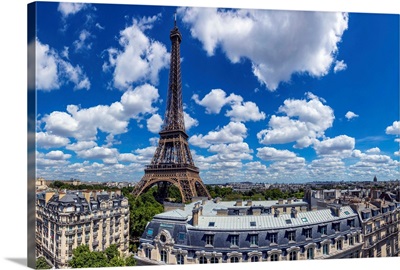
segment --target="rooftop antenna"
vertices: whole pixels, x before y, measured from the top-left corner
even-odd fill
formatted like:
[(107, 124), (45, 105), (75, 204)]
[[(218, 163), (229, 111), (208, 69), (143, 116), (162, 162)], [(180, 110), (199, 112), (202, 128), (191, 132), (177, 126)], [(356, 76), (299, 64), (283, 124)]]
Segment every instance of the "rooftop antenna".
[(176, 28), (176, 24), (177, 16), (176, 18), (177, 15), (175, 11), (174, 16), (174, 25)]

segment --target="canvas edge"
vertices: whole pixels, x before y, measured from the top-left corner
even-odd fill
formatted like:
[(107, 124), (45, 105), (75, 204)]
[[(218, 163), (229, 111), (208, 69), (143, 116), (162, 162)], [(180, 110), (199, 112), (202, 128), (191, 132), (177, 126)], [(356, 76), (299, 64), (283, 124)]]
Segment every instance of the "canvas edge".
[(35, 190), (36, 168), (36, 160), (35, 156), (36, 148), (35, 144), (36, 108), (36, 101), (35, 80), (36, 75), (35, 72), (35, 47), (36, 25), (36, 2), (27, 3), (27, 73), (27, 150), (27, 266), (31, 268), (36, 268), (36, 260), (35, 251), (36, 247), (35, 240), (35, 226), (36, 222), (35, 213)]

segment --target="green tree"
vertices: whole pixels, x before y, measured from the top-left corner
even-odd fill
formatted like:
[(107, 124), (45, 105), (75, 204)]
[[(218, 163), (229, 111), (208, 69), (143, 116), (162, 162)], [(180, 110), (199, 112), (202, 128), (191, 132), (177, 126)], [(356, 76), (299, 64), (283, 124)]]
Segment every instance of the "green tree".
[(137, 199), (130, 200), (130, 211), (131, 235), (133, 240), (137, 240), (143, 233), (146, 225), (153, 217), (155, 215), (163, 212), (163, 205), (157, 202), (153, 194), (156, 193), (156, 188), (151, 188), (150, 190), (136, 198)]
[(177, 203), (181, 203), (182, 201), (182, 199), (180, 191), (175, 185), (170, 185), (168, 188), (168, 198), (172, 201)]
[(132, 254), (131, 256), (130, 256), (125, 259), (126, 265), (127, 266), (134, 266), (136, 265), (136, 261), (133, 256)]
[(120, 253), (116, 245), (114, 244), (111, 245), (107, 248), (106, 248), (104, 252), (107, 257), (107, 258), (109, 261), (115, 257), (119, 257), (120, 255)]
[(36, 269), (50, 269), (52, 268), (50, 264), (48, 264), (44, 257), (39, 257), (36, 261)]
[(73, 251), (73, 255), (72, 259), (68, 262), (69, 266), (73, 268), (78, 268), (99, 267), (104, 267), (108, 266), (108, 261), (107, 257), (103, 252), (95, 251), (90, 251), (89, 247), (86, 245), (81, 245), (74, 249)]
[(136, 265), (136, 262), (133, 256), (127, 257), (125, 258), (121, 256), (119, 251), (116, 245), (109, 246), (106, 250), (102, 251), (91, 251), (87, 245), (82, 245), (74, 249), (72, 258), (69, 262), (69, 266), (73, 268), (80, 268), (103, 267), (131, 266)]

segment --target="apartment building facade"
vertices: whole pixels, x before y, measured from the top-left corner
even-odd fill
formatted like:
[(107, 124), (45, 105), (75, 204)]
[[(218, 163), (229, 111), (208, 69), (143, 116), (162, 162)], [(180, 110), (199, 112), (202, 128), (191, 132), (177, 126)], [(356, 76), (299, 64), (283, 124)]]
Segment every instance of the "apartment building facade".
[(56, 268), (64, 268), (68, 267), (68, 261), (72, 258), (73, 250), (80, 245), (88, 245), (90, 250), (95, 251), (103, 251), (112, 244), (116, 244), (122, 256), (127, 256), (129, 252), (129, 209), (128, 200), (118, 192), (90, 191), (79, 191), (75, 192), (71, 191), (56, 193), (52, 191), (37, 193), (36, 206), (36, 256), (42, 256)]
[(295, 260), (341, 258), (358, 258), (363, 256), (363, 244), (362, 223), (359, 218), (358, 212), (350, 206), (330, 205), (325, 209), (308, 211), (306, 203), (300, 200), (294, 201), (259, 201), (242, 203), (234, 202), (224, 202), (216, 200), (203, 200), (186, 205), (182, 208), (169, 211), (156, 215), (146, 228), (140, 240), (140, 245), (136, 258), (138, 265), (161, 264), (197, 264)]

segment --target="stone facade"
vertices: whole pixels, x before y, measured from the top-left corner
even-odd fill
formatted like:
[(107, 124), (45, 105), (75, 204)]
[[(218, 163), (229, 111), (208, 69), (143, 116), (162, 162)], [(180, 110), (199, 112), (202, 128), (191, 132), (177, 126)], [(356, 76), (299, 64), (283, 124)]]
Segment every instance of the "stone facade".
[[(179, 208), (156, 215), (148, 225), (140, 240), (140, 246), (136, 258), (139, 265), (160, 264), (197, 264), (295, 260), (341, 258), (357, 258), (387, 256), (399, 256), (399, 246), (398, 242), (399, 234), (400, 203), (388, 203), (372, 207), (379, 212), (368, 218), (362, 214), (371, 211), (371, 207), (365, 208), (360, 203), (346, 204), (327, 204), (326, 209), (315, 209), (308, 211), (306, 203), (301, 200), (291, 201), (223, 202), (215, 199), (195, 202)], [(368, 229), (372, 223), (372, 231)]]
[(117, 192), (97, 192), (83, 191), (75, 192), (69, 191), (65, 193), (57, 193), (48, 191), (37, 194), (36, 207), (36, 256), (42, 256), (57, 268), (64, 268), (68, 267), (68, 262), (72, 257), (72, 253), (75, 248), (80, 245), (88, 245), (91, 251), (102, 251), (112, 244), (116, 244), (122, 255), (128, 256), (129, 250), (129, 209), (128, 200)]

